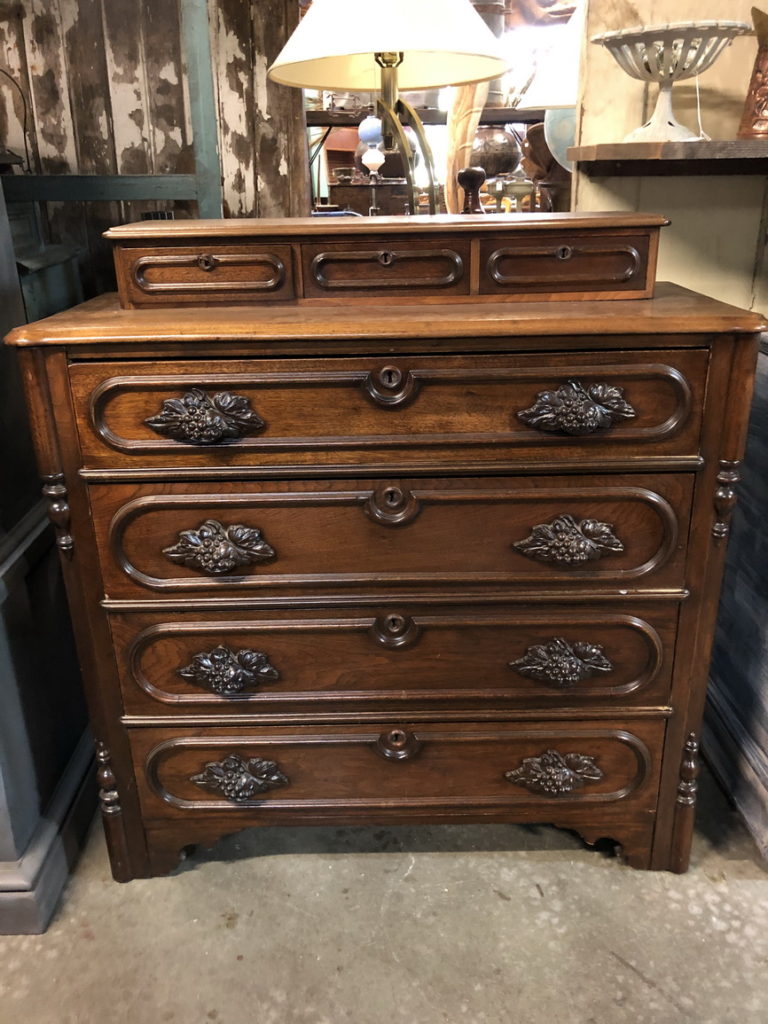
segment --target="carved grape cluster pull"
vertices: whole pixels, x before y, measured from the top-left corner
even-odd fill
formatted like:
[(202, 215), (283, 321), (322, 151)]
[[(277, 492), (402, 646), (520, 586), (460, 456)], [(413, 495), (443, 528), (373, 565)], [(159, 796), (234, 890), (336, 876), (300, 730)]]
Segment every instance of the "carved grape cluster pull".
[(554, 391), (544, 391), (539, 393), (533, 406), (517, 413), (518, 418), (527, 425), (543, 432), (561, 433), (572, 436), (584, 436), (609, 428), (619, 421), (636, 417), (636, 413), (632, 406), (624, 400), (622, 388), (605, 384), (594, 384), (584, 385), (576, 380), (570, 380)]
[(531, 791), (556, 796), (567, 794), (582, 787), (588, 782), (596, 782), (603, 778), (603, 772), (596, 766), (594, 757), (576, 753), (568, 753), (564, 755), (554, 749), (549, 749), (540, 756), (524, 758), (518, 768), (505, 773), (505, 778), (511, 783), (523, 786)]
[(190, 781), (202, 787), (215, 791), (219, 791), (228, 799), (237, 803), (248, 801), (257, 795), (273, 788), (290, 784), (289, 780), (273, 761), (269, 761), (258, 758), (249, 758), (247, 761), (237, 754), (230, 754), (222, 760), (206, 763), (201, 773), (190, 777)]
[(604, 655), (602, 646), (583, 642), (568, 643), (565, 639), (557, 637), (545, 644), (530, 646), (522, 658), (508, 664), (524, 677), (562, 688), (573, 686), (599, 672), (609, 672), (613, 670), (613, 665)]
[(210, 395), (201, 389), (193, 389), (180, 397), (165, 400), (158, 415), (145, 420), (145, 424), (157, 433), (175, 440), (199, 446), (212, 445), (238, 439), (248, 434), (256, 433), (264, 427), (264, 422), (252, 408), (248, 398), (228, 392), (222, 392)]
[(170, 560), (211, 575), (227, 574), (237, 567), (251, 565), (272, 559), (275, 555), (273, 548), (263, 540), (260, 530), (240, 525), (224, 526), (216, 520), (208, 520), (195, 530), (182, 531), (176, 544), (163, 550), (163, 554)]
[(613, 533), (613, 525), (590, 519), (577, 521), (569, 514), (562, 514), (548, 524), (540, 524), (533, 527), (530, 536), (520, 541), (514, 542), (512, 546), (523, 554), (538, 561), (551, 562), (566, 566), (577, 566), (585, 562), (598, 560), (606, 554), (619, 553), (624, 550), (624, 545)]
[(248, 649), (242, 649), (236, 652), (224, 645), (220, 645), (210, 651), (196, 654), (189, 665), (179, 670), (179, 675), (194, 684), (215, 694), (229, 696), (237, 694), (246, 689), (255, 689), (261, 684), (279, 680), (279, 673), (271, 664), (266, 654)]

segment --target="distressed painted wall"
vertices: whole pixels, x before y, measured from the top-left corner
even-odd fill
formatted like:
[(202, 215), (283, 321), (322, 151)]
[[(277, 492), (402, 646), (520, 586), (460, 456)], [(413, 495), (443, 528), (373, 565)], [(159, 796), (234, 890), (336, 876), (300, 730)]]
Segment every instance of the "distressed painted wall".
[[(15, 82), (0, 74), (0, 143), (19, 153), (25, 154), (25, 119), (29, 169), (34, 173), (132, 174), (137, 173), (193, 173), (194, 153), (180, 27), (180, 0), (0, 0), (0, 66)], [(299, 0), (209, 0), (209, 17), (217, 103), (225, 214), (234, 217), (296, 215), (308, 212), (308, 181), (301, 92), (267, 83), (265, 70), (299, 20)], [(98, 204), (46, 204), (51, 241), (73, 242), (89, 253), (86, 281), (90, 294), (112, 286), (111, 263), (100, 235), (109, 225), (139, 218), (144, 211), (167, 208), (168, 203)], [(194, 204), (176, 204), (177, 216), (195, 215)]]
[(309, 185), (302, 91), (273, 84), (267, 80), (267, 69), (297, 25), (299, 18), (299, 0), (210, 0), (212, 47), (218, 104), (225, 212), (229, 216), (300, 216), (309, 213)]

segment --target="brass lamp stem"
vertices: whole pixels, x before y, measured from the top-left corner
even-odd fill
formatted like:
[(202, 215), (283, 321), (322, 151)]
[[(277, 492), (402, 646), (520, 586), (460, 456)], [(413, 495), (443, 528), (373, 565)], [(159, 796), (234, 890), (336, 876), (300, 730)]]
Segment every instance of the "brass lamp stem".
[[(398, 98), (398, 80), (397, 69), (403, 59), (403, 54), (395, 52), (383, 52), (375, 54), (375, 59), (381, 70), (381, 98), (384, 105), (391, 110), (395, 109)], [(383, 144), (385, 151), (394, 149), (394, 134), (386, 123), (384, 125)]]
[(403, 60), (403, 52), (380, 52), (375, 54), (375, 61), (381, 69), (381, 94), (378, 104), (382, 122), (383, 147), (385, 151), (393, 150), (396, 144), (402, 155), (406, 177), (409, 187), (409, 209), (411, 213), (417, 212), (416, 193), (414, 179), (414, 154), (403, 129), (401, 115), (407, 119), (417, 136), (429, 178), (428, 194), (430, 213), (437, 213), (437, 191), (433, 157), (421, 121), (413, 108), (399, 97), (397, 69)]

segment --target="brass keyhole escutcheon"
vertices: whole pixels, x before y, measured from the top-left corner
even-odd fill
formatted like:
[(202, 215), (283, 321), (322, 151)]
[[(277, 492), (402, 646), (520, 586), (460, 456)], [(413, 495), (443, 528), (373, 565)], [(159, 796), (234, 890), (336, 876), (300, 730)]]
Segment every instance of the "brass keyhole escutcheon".
[(201, 254), (197, 260), (197, 264), (200, 269), (207, 272), (213, 271), (217, 265), (217, 261), (215, 256), (208, 254)]
[(403, 379), (403, 374), (396, 366), (385, 366), (380, 372), (380, 382), (383, 387), (390, 389), (397, 388), (401, 383)]
[(560, 260), (564, 261), (570, 259), (573, 254), (573, 250), (571, 246), (566, 245), (562, 245), (556, 249), (556, 257)]
[(398, 487), (389, 487), (384, 490), (383, 494), (385, 505), (391, 509), (396, 509), (402, 506), (404, 499), (404, 494)]
[(421, 629), (411, 616), (406, 616), (396, 612), (388, 612), (376, 618), (371, 627), (370, 634), (377, 643), (392, 650), (410, 648), (419, 638)]
[(376, 744), (377, 750), (381, 755), (389, 760), (402, 761), (412, 758), (417, 754), (421, 747), (421, 743), (414, 733), (400, 727), (396, 727), (380, 735)]
[(386, 625), (390, 633), (394, 635), (402, 633), (406, 627), (406, 621), (402, 616), (393, 614), (388, 617), (386, 621)]
[(379, 263), (383, 266), (391, 266), (394, 261), (394, 254), (390, 251), (383, 251), (378, 254), (378, 259)]
[(383, 366), (371, 369), (362, 383), (363, 390), (378, 406), (389, 409), (396, 409), (407, 404), (417, 395), (419, 388), (419, 383), (415, 374), (394, 364), (387, 364)]
[(373, 490), (364, 505), (364, 511), (376, 522), (382, 525), (394, 527), (401, 527), (410, 523), (419, 513), (421, 509), (421, 503), (410, 490), (406, 490), (394, 484), (385, 485), (381, 484)]

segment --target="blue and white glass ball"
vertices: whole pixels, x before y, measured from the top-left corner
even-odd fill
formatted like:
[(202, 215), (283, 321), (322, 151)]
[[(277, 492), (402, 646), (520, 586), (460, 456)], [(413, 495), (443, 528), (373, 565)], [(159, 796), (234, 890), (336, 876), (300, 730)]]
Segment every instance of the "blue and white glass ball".
[(382, 142), (383, 136), (381, 119), (369, 114), (359, 125), (358, 132), (360, 140), (370, 146), (377, 146)]

